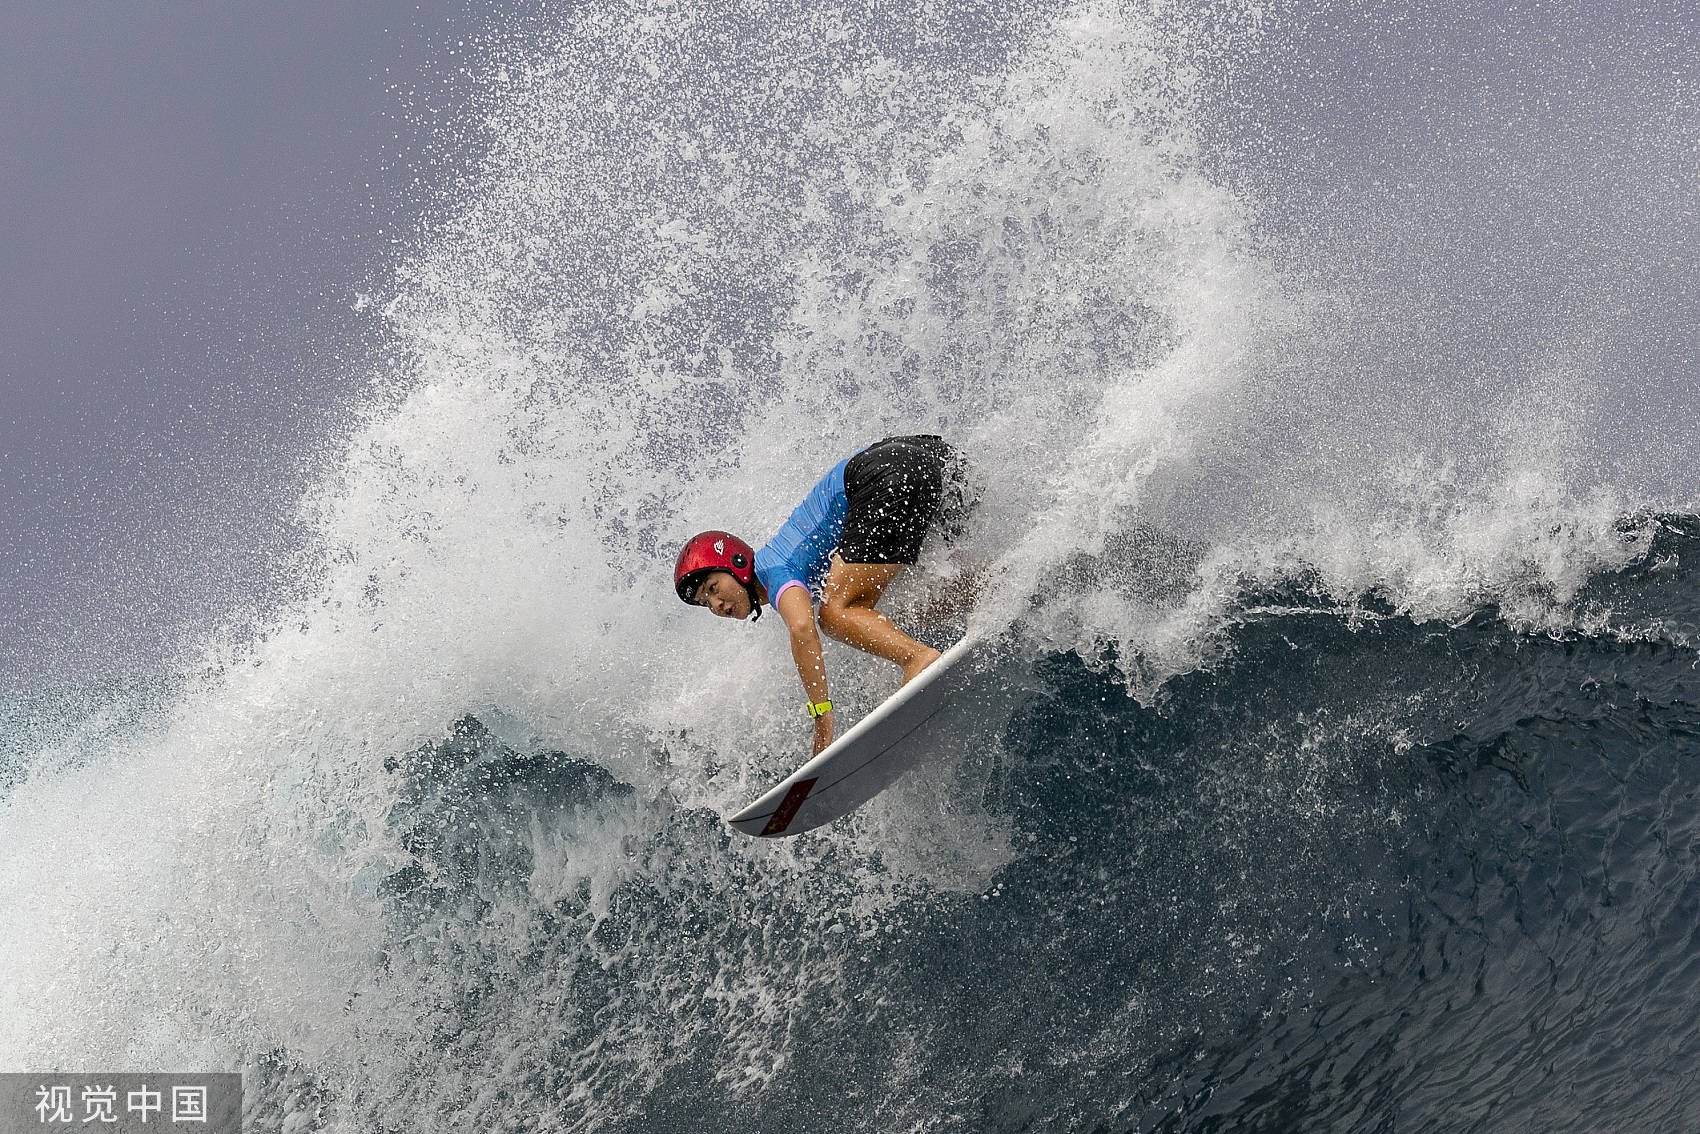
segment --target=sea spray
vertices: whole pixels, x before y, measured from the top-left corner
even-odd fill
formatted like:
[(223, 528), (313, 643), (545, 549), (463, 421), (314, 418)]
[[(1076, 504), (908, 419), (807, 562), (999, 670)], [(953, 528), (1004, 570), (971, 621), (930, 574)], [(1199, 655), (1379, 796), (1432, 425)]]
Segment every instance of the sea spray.
[[(1541, 1083), (1541, 1047), (1485, 1044), (1442, 1020), (1435, 987), (1476, 1020), (1543, 1021), (1538, 992), (1507, 1004), (1473, 991), (1445, 957), (1505, 975), (1482, 940), (1550, 960), (1606, 1006), (1668, 984), (1682, 993), (1681, 971), (1584, 964), (1518, 916), (1543, 893), (1560, 903), (1562, 931), (1607, 944), (1635, 936), (1635, 913), (1588, 937), (1585, 892), (1616, 867), (1579, 865), (1597, 843), (1659, 882), (1635, 909), (1669, 925), (1690, 891), (1691, 526), (1588, 455), (1589, 353), (1548, 347), (1423, 414), (1424, 360), (1387, 371), (1397, 287), (1356, 288), (1349, 255), (1324, 258), (1332, 276), (1269, 235), (1270, 211), (1209, 118), (1217, 11), (591, 5), (487, 61), (488, 155), (379, 301), (399, 360), (372, 380), (384, 394), (304, 507), (314, 536), (301, 593), (265, 632), (211, 648), (162, 705), (115, 742), (109, 729), (27, 756), (0, 816), (0, 1063), (8, 1067), (241, 1065), (249, 1075), (253, 1122), (338, 1129), (1182, 1129), (1190, 1116), (1319, 1116), (1322, 1123), (1400, 1112), (1405, 1069), (1381, 1047), (1365, 1072), (1387, 1089), (1362, 1100), (1339, 1070), (1355, 1035), (1418, 1035), (1427, 1060), (1458, 1052)], [(709, 525), (761, 539), (837, 458), (888, 433), (937, 430), (958, 441), (988, 486), (966, 550), (991, 579), (973, 618), (1000, 631), (1009, 700), (962, 762), (918, 774), (835, 828), (777, 848), (735, 838), (718, 819), (796, 765), (807, 738), (781, 630), (723, 625), (671, 594), (667, 573), (679, 539)], [(892, 688), (889, 666), (833, 648), (833, 694), (853, 712)], [(1614, 1075), (1589, 1084), (1586, 1113), (1607, 1114), (1631, 1088)], [(1694, 1114), (1673, 1085), (1648, 1114)], [(925, 589), (953, 562), (930, 557), (909, 585)]]

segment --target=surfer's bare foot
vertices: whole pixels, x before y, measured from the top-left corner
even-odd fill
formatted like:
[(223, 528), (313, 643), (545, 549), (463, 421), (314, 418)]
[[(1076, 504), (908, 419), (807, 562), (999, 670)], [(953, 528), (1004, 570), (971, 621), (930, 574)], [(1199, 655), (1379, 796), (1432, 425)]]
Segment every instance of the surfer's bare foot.
[(903, 665), (903, 679), (902, 684), (906, 685), (942, 656), (940, 651), (922, 645), (919, 652), (913, 655), (908, 662)]

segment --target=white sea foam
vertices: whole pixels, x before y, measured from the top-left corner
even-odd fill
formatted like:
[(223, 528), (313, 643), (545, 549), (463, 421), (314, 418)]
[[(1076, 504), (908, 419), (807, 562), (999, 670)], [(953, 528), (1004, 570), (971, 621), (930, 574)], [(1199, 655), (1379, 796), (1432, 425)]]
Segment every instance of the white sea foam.
[[(1375, 333), (1325, 334), (1352, 306), (1296, 283), (1255, 235), (1257, 206), (1214, 176), (1198, 130), (1198, 29), (1090, 4), (1053, 22), (1029, 11), (1005, 25), (972, 8), (934, 27), (924, 15), (877, 27), (842, 14), (663, 4), (591, 8), (500, 64), (486, 167), (467, 179), (462, 210), (423, 240), (384, 305), (405, 367), (375, 380), (390, 392), (306, 506), (319, 540), (306, 594), (258, 639), (209, 649), (203, 675), (131, 742), (37, 771), (0, 813), (2, 1067), (229, 1063), (281, 1049), (357, 1110), (405, 1121), (410, 1104), (444, 1106), (551, 1065), (578, 1106), (644, 1080), (712, 1033), (721, 1080), (749, 1088), (783, 1065), (791, 1013), (840, 1011), (832, 991), (857, 937), (898, 927), (906, 893), (981, 889), (1014, 854), (1006, 831), (968, 793), (996, 773), (998, 721), (964, 766), (917, 778), (849, 822), (803, 843), (730, 843), (690, 817), (742, 804), (798, 760), (806, 734), (781, 627), (720, 623), (674, 600), (668, 574), (680, 539), (710, 525), (765, 538), (824, 468), (859, 445), (896, 432), (943, 432), (971, 454), (989, 486), (964, 558), (993, 564), (975, 624), (1012, 631), (1013, 652), (1114, 651), (1143, 683), (1210, 663), (1244, 590), (1299, 579), (1342, 604), (1373, 592), (1416, 619), (1452, 619), (1493, 602), (1526, 627), (1561, 628), (1583, 580), (1642, 554), (1644, 541), (1614, 524), (1648, 500), (1590, 475), (1588, 365), (1553, 356), (1430, 421), (1356, 362)], [(420, 926), (399, 942), (381, 882), (416, 859), (390, 818), (398, 786), (385, 761), (442, 738), (453, 721), (489, 708), (509, 735), (601, 765), (636, 792), (508, 833), (532, 856), (525, 888), (488, 887), (483, 920)], [(437, 1052), (487, 1039), (450, 1008), (478, 961), (534, 950), (549, 978), (492, 985), (512, 1035), (594, 1037), (575, 1049), (517, 1040), (491, 1083), (450, 1075)], [(687, 913), (718, 896), (706, 918), (777, 918), (784, 932), (693, 940), (660, 918), (612, 945), (595, 934), (633, 886)], [(857, 711), (894, 687), (888, 668), (832, 646), (835, 700)], [(573, 989), (602, 971), (626, 979), (599, 1031), (574, 1018)], [(563, 941), (543, 943), (558, 906), (582, 901)]]

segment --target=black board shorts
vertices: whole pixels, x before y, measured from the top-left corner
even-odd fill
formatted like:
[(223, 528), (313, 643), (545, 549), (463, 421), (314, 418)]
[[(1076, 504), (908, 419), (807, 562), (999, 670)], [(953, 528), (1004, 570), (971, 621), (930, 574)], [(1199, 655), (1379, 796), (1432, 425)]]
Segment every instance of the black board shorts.
[(970, 483), (966, 462), (957, 451), (936, 435), (893, 437), (876, 443), (849, 459), (844, 474), (848, 513), (836, 552), (844, 562), (856, 564), (915, 564), (929, 528), (937, 528), (948, 542), (960, 536), (964, 520), (979, 496)]

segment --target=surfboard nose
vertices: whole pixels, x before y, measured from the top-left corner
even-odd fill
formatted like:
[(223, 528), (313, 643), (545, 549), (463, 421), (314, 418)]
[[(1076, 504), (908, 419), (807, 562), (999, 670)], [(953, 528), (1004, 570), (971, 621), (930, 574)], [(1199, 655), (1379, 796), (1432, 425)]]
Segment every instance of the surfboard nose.
[(746, 808), (727, 818), (728, 825), (744, 834), (760, 838), (785, 837), (802, 833), (849, 814), (912, 768), (952, 746), (944, 742), (957, 730), (946, 721), (946, 710), (959, 698), (974, 667), (965, 663), (980, 645), (978, 640), (965, 638), (823, 750)]

